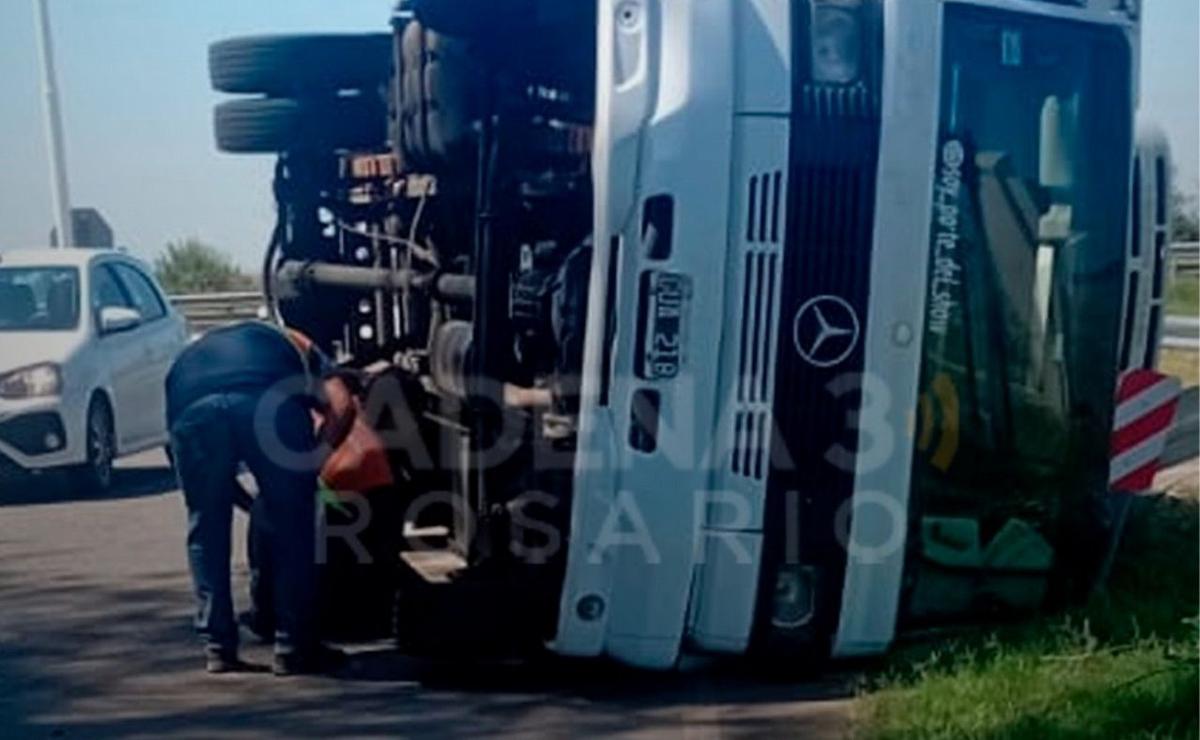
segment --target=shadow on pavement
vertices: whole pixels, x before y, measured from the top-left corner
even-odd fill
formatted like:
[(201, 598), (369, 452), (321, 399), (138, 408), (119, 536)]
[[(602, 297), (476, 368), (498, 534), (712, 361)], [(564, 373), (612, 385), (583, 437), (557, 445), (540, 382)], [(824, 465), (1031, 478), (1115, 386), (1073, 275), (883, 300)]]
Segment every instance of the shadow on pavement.
[[(170, 471), (159, 459), (139, 458), (121, 471), (110, 504), (88, 507), (19, 505), (87, 500), (39, 479), (26, 488), (0, 490), (0, 574), (0, 738), (380, 737), (509, 737), (638, 734), (677, 736), (740, 734), (817, 738), (846, 736), (851, 679), (764, 681), (745, 666), (714, 664), (680, 674), (648, 674), (597, 662), (542, 659), (528, 663), (435, 663), (398, 655), (387, 643), (354, 647), (354, 660), (339, 676), (284, 679), (255, 674), (209, 677), (202, 672), (201, 650), (189, 624), (193, 604), (184, 548), (185, 511), (176, 497), (156, 495), (175, 487)], [(245, 636), (242, 657), (257, 665), (270, 665), (270, 650)], [(233, 587), (240, 600), (246, 592), (245, 568), (237, 565)]]
[[(681, 674), (646, 674), (597, 663), (548, 660), (523, 665), (439, 664), (413, 660), (381, 647), (358, 654), (340, 676), (285, 679), (250, 674), (210, 677), (200, 672), (200, 652), (188, 625), (186, 583), (164, 572), (162, 584), (149, 577), (144, 588), (108, 586), (72, 578), (40, 580), (0, 571), (0, 685), (7, 687), (0, 699), (0, 735), (7, 737), (321, 737), (333, 735), (380, 737), (571, 736), (636, 732), (667, 735), (742, 733), (814, 737), (840, 737), (844, 730), (848, 681), (831, 679), (815, 684), (768, 682), (724, 665)], [(248, 661), (267, 665), (270, 653), (258, 646), (244, 648)]]
[(174, 472), (170, 467), (164, 465), (147, 467), (118, 467), (114, 472), (114, 484), (108, 493), (97, 495), (81, 493), (75, 488), (67, 475), (57, 472), (28, 475), (17, 473), (0, 473), (0, 506), (23, 506), (91, 501), (114, 501), (160, 495), (175, 490), (177, 485)]
[(654, 706), (666, 703), (695, 703), (698, 699), (719, 696), (721, 701), (748, 705), (781, 701), (846, 699), (850, 676), (820, 673), (818, 669), (792, 671), (789, 678), (768, 679), (748, 661), (711, 659), (679, 672), (644, 672), (605, 661), (573, 660), (547, 655), (527, 661), (491, 662), (437, 661), (409, 658), (389, 649), (379, 648), (355, 653), (350, 665), (336, 677), (348, 683), (417, 680), (425, 689), (466, 693), (523, 692), (534, 694), (561, 694), (594, 701), (612, 702), (629, 708)]

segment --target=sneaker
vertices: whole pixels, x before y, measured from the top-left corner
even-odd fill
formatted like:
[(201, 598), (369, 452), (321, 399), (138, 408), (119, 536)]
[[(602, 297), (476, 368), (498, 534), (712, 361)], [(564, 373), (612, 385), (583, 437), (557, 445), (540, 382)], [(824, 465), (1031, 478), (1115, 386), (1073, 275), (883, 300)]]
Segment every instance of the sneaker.
[(276, 653), (274, 657), (273, 671), (276, 676), (310, 675), (331, 673), (339, 669), (347, 662), (348, 658), (344, 652), (324, 645), (319, 645), (308, 650), (283, 653)]
[(241, 660), (235, 652), (231, 652), (219, 650), (208, 650), (205, 654), (206, 672), (213, 675), (233, 673), (253, 672), (255, 667)]

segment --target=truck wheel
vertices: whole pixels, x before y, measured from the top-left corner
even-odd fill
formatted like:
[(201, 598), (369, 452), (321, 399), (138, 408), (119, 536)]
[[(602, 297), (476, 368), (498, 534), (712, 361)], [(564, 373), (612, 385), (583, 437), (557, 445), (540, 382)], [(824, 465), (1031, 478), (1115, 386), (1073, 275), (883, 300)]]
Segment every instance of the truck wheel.
[(85, 434), (87, 461), (71, 471), (71, 482), (78, 493), (89, 495), (102, 495), (111, 488), (113, 479), (113, 467), (116, 456), (116, 442), (112, 412), (104, 400), (97, 398), (90, 405), (87, 417)]
[(218, 150), (231, 153), (273, 153), (289, 151), (326, 151), (383, 147), (386, 142), (387, 120), (386, 105), (372, 94), (300, 100), (279, 98), (262, 98), (228, 101), (217, 106), (214, 115), (214, 129)]
[(483, 79), (479, 71), (483, 63), (469, 41), (428, 30), (421, 23), (413, 22), (406, 27), (401, 38), (400, 68), (396, 80), (396, 141), (399, 155), (406, 167), (435, 171), (462, 156), (473, 154), (474, 126), (479, 117), (478, 107), (484, 91)]
[(344, 90), (372, 90), (386, 85), (391, 75), (393, 40), (390, 34), (347, 34), (334, 35), (261, 36), (230, 39), (213, 44), (209, 50), (210, 77), (215, 90), (228, 93), (288, 96), (318, 92), (329, 93)]

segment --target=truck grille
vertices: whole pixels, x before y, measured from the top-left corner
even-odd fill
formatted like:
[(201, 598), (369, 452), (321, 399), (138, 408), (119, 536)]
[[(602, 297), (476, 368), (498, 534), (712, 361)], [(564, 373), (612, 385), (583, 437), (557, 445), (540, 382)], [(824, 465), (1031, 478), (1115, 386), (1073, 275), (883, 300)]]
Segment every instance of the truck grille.
[[(857, 440), (856, 418), (863, 398), (857, 384), (865, 365), (864, 345), (868, 315), (880, 129), (879, 99), (865, 87), (829, 88), (807, 85), (800, 88), (792, 123), (786, 235), (781, 268), (782, 294), (778, 339), (779, 351), (773, 397), (773, 421), (765, 519), (767, 550), (763, 579), (770, 579), (785, 560), (785, 546), (792, 559), (821, 568), (815, 618), (807, 628), (816, 636), (833, 634), (840, 604), (847, 555), (837, 534), (838, 512), (853, 497)], [(813, 318), (813, 307), (825, 307), (821, 322), (839, 312), (837, 330), (855, 329), (855, 340), (830, 357), (818, 357), (816, 340), (803, 333)], [(796, 514), (788, 499), (799, 500), (799, 544), (784, 545)], [(769, 599), (775, 583), (763, 581), (760, 598)], [(843, 452), (832, 459), (829, 453), (836, 449)]]
[(735, 474), (761, 481), (766, 477), (765, 460), (769, 446), (768, 435), (770, 427), (769, 386), (775, 359), (771, 338), (775, 330), (778, 308), (777, 282), (781, 255), (781, 234), (783, 214), (783, 171), (777, 170), (751, 177), (748, 184), (743, 285), (741, 300), (743, 322), (741, 330), (736, 388), (737, 408), (735, 415), (731, 469)]

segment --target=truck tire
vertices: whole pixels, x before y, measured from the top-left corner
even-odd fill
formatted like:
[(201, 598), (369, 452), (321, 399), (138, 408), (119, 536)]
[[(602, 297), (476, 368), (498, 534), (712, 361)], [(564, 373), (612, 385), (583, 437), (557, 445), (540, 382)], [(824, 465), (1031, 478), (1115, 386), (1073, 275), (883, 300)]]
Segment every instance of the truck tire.
[(299, 100), (282, 98), (260, 98), (228, 101), (219, 105), (214, 110), (214, 129), (217, 147), (221, 151), (231, 153), (273, 153), (295, 151), (332, 151), (352, 149), (373, 149), (385, 146), (387, 135), (387, 113), (385, 104), (372, 94)]
[(404, 29), (401, 39), (400, 68), (396, 77), (397, 131), (394, 138), (404, 168), (436, 172), (474, 153), (474, 126), (480, 117), (479, 102), (484, 96), (484, 80), (480, 72), (483, 65), (470, 41), (430, 31), (418, 22), (412, 22)]
[(393, 42), (391, 34), (347, 34), (343, 35), (290, 35), (235, 38), (215, 43), (209, 48), (209, 69), (213, 88), (217, 91), (236, 94), (263, 94), (279, 96), (293, 96), (312, 93), (330, 93), (342, 90), (372, 90), (385, 86), (392, 75)]

